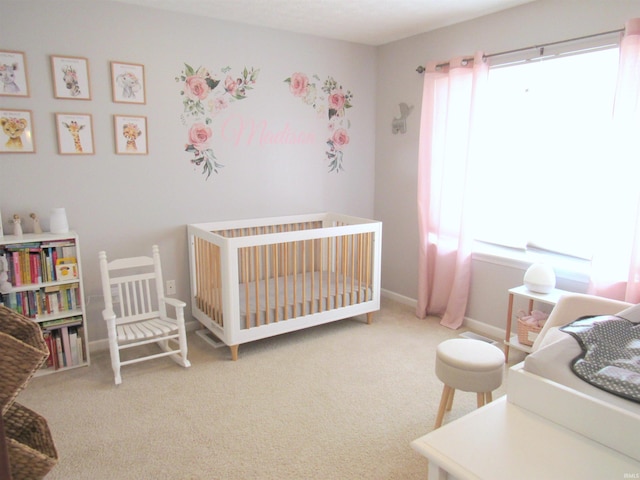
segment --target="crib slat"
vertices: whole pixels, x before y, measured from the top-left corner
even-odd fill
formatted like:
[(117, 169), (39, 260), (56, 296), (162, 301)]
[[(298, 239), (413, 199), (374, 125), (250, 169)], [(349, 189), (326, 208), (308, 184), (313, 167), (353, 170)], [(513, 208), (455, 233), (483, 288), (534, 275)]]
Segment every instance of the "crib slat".
[(363, 236), (361, 233), (358, 238), (359, 252), (358, 259), (359, 257), (358, 270), (358, 303), (362, 302), (362, 284), (363, 262)]
[(367, 246), (366, 251), (366, 262), (365, 285), (365, 301), (369, 300), (370, 294), (369, 295), (370, 287), (371, 265), (372, 234), (369, 231), (366, 235), (367, 239), (366, 246)]
[(249, 262), (249, 253), (250, 253), (248, 248), (242, 248), (243, 258), (244, 286), (245, 284), (245, 328), (249, 329), (251, 327), (250, 316), (251, 315), (250, 308), (250, 292), (249, 271), (250, 267)]
[(347, 294), (347, 257), (348, 237), (343, 235), (342, 240), (342, 249), (343, 253), (342, 266), (343, 288), (343, 292), (342, 307), (346, 306)]
[(260, 250), (258, 246), (254, 246), (254, 268), (255, 276), (254, 280), (255, 284), (255, 291), (256, 313), (256, 326), (260, 325), (259, 313), (260, 311), (260, 305), (259, 282), (259, 266), (261, 261), (260, 256)]
[(283, 258), (284, 280), (284, 304), (283, 302), (284, 308), (283, 319), (286, 320), (288, 319), (288, 306), (289, 302), (288, 291), (288, 281), (289, 273), (288, 268), (289, 242), (283, 244)]
[(324, 297), (320, 294), (321, 304), (321, 311), (324, 311), (326, 301), (326, 308), (329, 309), (329, 299), (331, 292), (331, 276), (330, 272), (331, 262), (331, 239), (327, 237), (326, 246), (326, 251), (323, 258), (326, 258), (326, 300), (324, 301)]
[(298, 246), (299, 242), (295, 242), (293, 245), (293, 305), (293, 317), (297, 316), (297, 294), (298, 272), (297, 268), (298, 252)]
[(306, 249), (307, 241), (303, 239), (302, 244), (301, 260), (302, 262), (302, 315), (306, 315), (306, 292), (307, 288), (306, 263)]
[(353, 305), (355, 301), (355, 268), (356, 258), (355, 253), (356, 239), (356, 235), (351, 235), (351, 259), (350, 263), (351, 269), (350, 275), (351, 279), (351, 300), (350, 304)]
[(265, 302), (265, 323), (268, 324), (270, 323), (270, 317), (269, 312), (270, 308), (269, 303), (269, 281), (268, 283), (269, 276), (269, 272), (270, 264), (269, 266), (268, 248), (266, 244), (264, 247), (264, 262), (265, 262), (263, 271), (264, 273), (263, 277), (265, 281), (264, 283), (265, 289), (265, 294), (264, 298)]
[(222, 286), (222, 275), (221, 252), (220, 246), (212, 245), (211, 254), (215, 259), (215, 263), (216, 267), (213, 273), (213, 281), (215, 285), (215, 293), (216, 291), (215, 303), (216, 317), (219, 325), (223, 327), (224, 321), (223, 309)]
[[(279, 272), (278, 249), (278, 245), (274, 244), (271, 248), (272, 252), (273, 277), (274, 281), (275, 304), (274, 317), (274, 322), (278, 322), (279, 318)], [(268, 283), (270, 277), (266, 280)]]

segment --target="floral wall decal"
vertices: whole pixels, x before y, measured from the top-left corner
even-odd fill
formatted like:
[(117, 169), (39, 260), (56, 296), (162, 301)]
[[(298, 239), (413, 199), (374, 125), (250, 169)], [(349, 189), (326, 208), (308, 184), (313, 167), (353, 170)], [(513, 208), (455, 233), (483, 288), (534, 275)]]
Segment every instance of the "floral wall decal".
[(188, 127), (188, 139), (184, 150), (192, 154), (191, 163), (202, 167), (202, 173), (208, 179), (212, 172), (218, 173), (218, 169), (224, 166), (215, 156), (211, 144), (213, 133), (211, 126), (214, 116), (227, 108), (233, 101), (245, 99), (249, 90), (255, 85), (259, 70), (244, 68), (240, 75), (234, 76), (230, 74), (230, 67), (225, 67), (219, 71), (225, 80), (220, 80), (207, 69), (201, 66), (197, 70), (185, 63), (182, 71), (175, 79), (181, 86), (180, 94), (182, 98), (184, 110), (181, 116), (183, 124)]
[[(337, 83), (333, 77), (328, 77), (322, 84), (319, 92), (315, 82), (309, 80), (308, 76), (303, 73), (296, 72), (283, 81), (289, 84), (291, 94), (299, 98), (305, 103), (313, 107), (319, 116), (323, 117), (327, 115), (329, 132), (326, 144), (328, 148), (326, 154), (329, 161), (329, 171), (339, 173), (343, 169), (343, 152), (350, 140), (349, 134), (350, 122), (346, 117), (346, 110), (352, 107), (351, 101), (353, 96), (349, 89), (345, 92), (342, 86)], [(313, 75), (312, 80), (316, 80), (320, 84), (321, 80), (318, 75)]]

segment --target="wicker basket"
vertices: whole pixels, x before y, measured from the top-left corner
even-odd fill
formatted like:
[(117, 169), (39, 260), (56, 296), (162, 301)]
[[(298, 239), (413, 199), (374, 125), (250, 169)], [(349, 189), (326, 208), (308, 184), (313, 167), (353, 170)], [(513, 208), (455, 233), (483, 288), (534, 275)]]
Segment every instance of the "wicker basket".
[(13, 480), (31, 480), (42, 479), (58, 463), (58, 455), (46, 420), (41, 416), (18, 403), (14, 402), (3, 417), (6, 432), (9, 461)]
[(524, 344), (522, 345), (532, 346), (535, 340), (542, 328), (543, 327), (536, 324), (532, 324), (524, 321), (520, 318), (518, 318), (518, 323), (517, 327), (518, 339), (519, 343)]
[(0, 407), (3, 415), (9, 408), (19, 393), (34, 374), (43, 364), (47, 359), (49, 352), (38, 324), (6, 307), (0, 305)]

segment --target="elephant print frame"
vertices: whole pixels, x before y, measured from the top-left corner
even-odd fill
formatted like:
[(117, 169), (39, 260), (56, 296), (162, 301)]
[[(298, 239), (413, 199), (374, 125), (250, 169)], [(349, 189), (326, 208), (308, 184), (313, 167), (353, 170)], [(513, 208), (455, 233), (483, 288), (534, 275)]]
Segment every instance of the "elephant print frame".
[(111, 61), (112, 93), (113, 102), (118, 103), (146, 104), (146, 91), (145, 82), (144, 65)]

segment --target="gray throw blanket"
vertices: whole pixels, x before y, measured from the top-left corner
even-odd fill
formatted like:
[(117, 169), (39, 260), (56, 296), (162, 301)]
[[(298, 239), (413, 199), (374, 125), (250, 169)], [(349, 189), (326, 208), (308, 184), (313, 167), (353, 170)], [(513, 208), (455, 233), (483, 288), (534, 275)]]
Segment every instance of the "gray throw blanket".
[(621, 397), (640, 403), (640, 324), (612, 315), (582, 317), (559, 329), (575, 337), (582, 349), (582, 353), (572, 361), (571, 369), (576, 375), (585, 381), (601, 389)]

